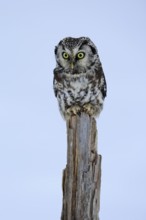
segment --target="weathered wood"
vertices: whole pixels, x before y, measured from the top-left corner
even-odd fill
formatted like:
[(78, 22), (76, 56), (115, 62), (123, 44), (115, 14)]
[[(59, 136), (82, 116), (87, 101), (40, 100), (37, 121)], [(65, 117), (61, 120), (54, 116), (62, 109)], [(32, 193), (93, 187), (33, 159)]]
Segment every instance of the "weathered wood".
[(81, 116), (73, 116), (67, 123), (67, 133), (68, 143), (67, 160), (67, 164), (65, 169), (63, 173), (63, 204), (61, 220), (99, 220), (98, 214), (99, 210), (100, 200), (100, 194), (101, 172), (101, 156), (97, 154), (97, 134), (96, 123), (95, 119), (90, 117), (86, 114), (82, 112)]

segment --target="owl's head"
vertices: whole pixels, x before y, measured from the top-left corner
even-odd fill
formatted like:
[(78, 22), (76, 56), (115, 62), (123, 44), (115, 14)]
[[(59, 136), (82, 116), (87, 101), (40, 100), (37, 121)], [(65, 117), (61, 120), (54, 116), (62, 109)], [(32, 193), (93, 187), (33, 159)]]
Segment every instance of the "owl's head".
[(65, 38), (59, 42), (59, 43), (55, 48), (55, 54), (56, 58), (57, 66), (61, 67), (64, 69), (68, 70), (79, 69), (86, 70), (86, 68), (88, 68), (96, 64), (94, 63), (99, 61), (99, 59), (97, 49), (93, 42), (88, 38), (86, 37), (75, 38), (67, 37), (69, 38)]

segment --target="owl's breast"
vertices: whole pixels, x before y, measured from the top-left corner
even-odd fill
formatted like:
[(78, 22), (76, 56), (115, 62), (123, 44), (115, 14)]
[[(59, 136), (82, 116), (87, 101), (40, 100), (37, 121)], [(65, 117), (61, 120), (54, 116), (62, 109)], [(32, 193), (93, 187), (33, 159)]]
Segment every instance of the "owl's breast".
[(66, 104), (70, 106), (71, 105), (77, 104), (82, 105), (91, 101), (94, 101), (96, 94), (98, 93), (96, 83), (91, 80), (85, 75), (81, 75), (79, 76), (78, 76), (70, 78), (70, 80), (66, 79), (64, 79), (63, 88), (62, 87), (63, 92), (62, 97), (66, 103)]

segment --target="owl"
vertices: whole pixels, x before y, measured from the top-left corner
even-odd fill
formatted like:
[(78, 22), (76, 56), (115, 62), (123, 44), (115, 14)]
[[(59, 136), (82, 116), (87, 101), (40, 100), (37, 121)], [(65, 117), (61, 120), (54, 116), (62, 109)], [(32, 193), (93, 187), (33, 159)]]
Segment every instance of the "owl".
[(80, 115), (83, 111), (90, 116), (94, 117), (98, 116), (103, 108), (103, 104), (107, 93), (107, 88), (106, 81), (96, 46), (94, 44), (88, 37), (83, 37), (77, 38), (67, 37), (60, 41), (58, 45), (55, 47), (56, 67), (54, 70), (54, 75), (53, 86), (55, 95), (58, 101), (59, 107), (60, 112), (64, 119), (68, 120), (67, 119), (74, 115)]

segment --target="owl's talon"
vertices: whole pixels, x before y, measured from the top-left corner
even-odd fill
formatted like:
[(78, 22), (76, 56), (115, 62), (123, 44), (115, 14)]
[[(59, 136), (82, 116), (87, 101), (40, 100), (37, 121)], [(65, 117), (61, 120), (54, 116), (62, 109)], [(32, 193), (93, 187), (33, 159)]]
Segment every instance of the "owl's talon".
[(89, 104), (85, 104), (83, 107), (84, 112), (85, 112), (91, 116), (94, 115), (95, 111), (95, 108), (92, 104), (88, 103)]
[(80, 113), (81, 109), (80, 107), (75, 105), (76, 106), (72, 106), (67, 109), (66, 114), (69, 116), (76, 115)]
[(81, 117), (81, 111), (80, 111), (77, 113), (79, 117), (80, 115)]

